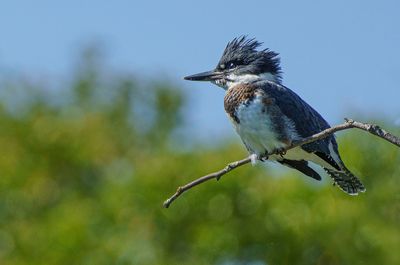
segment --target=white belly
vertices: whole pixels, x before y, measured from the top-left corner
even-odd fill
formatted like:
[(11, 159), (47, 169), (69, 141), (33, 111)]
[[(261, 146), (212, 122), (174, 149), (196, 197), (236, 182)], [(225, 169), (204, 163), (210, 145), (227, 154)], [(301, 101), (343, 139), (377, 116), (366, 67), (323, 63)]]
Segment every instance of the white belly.
[(251, 153), (258, 155), (262, 155), (267, 151), (271, 151), (275, 149), (284, 147), (286, 144), (278, 140), (278, 136), (274, 131), (272, 122), (267, 112), (263, 111), (264, 107), (260, 99), (255, 99), (251, 104), (247, 105), (241, 105), (237, 110), (236, 115), (240, 122), (238, 123), (234, 122), (235, 128), (236, 130)]

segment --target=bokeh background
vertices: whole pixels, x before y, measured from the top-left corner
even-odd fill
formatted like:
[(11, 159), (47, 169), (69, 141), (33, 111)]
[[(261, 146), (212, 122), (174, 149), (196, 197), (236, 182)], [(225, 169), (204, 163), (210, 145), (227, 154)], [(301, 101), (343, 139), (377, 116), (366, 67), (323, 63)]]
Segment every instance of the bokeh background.
[(326, 3), (311, 1), (268, 1), (190, 2), (79, 1), (66, 2), (42, 1), (5, 1), (0, 4), (0, 264), (216, 264), (220, 265), (321, 264), (400, 264), (400, 150), (385, 141), (355, 130), (338, 134), (342, 156), (349, 168), (360, 177), (367, 187), (366, 193), (356, 197), (348, 196), (332, 185), (327, 176), (318, 183), (294, 171), (266, 163), (255, 167), (245, 166), (227, 175), (219, 182), (207, 182), (183, 195), (168, 209), (162, 208), (162, 202), (175, 191), (176, 187), (200, 176), (223, 167), (227, 162), (243, 158), (246, 153), (223, 111), (223, 91), (209, 84), (183, 82), (182, 76), (210, 69), (216, 64), (227, 41), (239, 35), (246, 34), (264, 42), (265, 46), (281, 53), (285, 84), (294, 90), (313, 106), (332, 124), (340, 123), (345, 116), (378, 124), (400, 136), (399, 82), (400, 56), (399, 3), (395, 1), (337, 1)]

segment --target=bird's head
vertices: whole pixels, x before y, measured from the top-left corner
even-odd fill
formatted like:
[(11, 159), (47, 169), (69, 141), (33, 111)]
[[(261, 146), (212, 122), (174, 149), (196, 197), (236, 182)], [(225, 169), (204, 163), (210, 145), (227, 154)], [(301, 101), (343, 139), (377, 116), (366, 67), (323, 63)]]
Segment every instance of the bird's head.
[(280, 83), (281, 79), (281, 74), (280, 61), (278, 54), (268, 49), (256, 50), (263, 44), (253, 39), (248, 39), (244, 36), (234, 39), (228, 43), (218, 64), (214, 70), (184, 77), (185, 80), (198, 81), (210, 81), (225, 89), (229, 89), (229, 87), (242, 83), (247, 83), (262, 79), (266, 79), (275, 82)]

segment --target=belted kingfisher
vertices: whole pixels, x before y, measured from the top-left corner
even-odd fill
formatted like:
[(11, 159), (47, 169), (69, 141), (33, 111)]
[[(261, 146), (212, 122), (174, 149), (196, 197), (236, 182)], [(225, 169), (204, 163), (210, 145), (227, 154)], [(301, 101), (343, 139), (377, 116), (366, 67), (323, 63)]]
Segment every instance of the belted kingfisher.
[[(294, 92), (282, 84), (282, 80), (279, 54), (268, 49), (257, 49), (263, 44), (255, 40), (243, 36), (234, 39), (228, 43), (219, 62), (214, 70), (184, 77), (185, 80), (200, 81), (210, 81), (225, 90), (224, 105), (225, 110), (251, 156), (253, 164), (256, 160), (266, 161), (268, 151), (281, 150), (293, 142), (312, 135), (330, 127), (323, 117)], [(273, 155), (268, 158), (299, 171), (308, 176), (317, 180), (321, 180), (320, 176), (309, 164), (309, 160), (322, 167), (332, 178), (334, 182), (345, 192), (352, 195), (356, 195), (360, 192), (364, 192), (365, 188), (358, 178), (349, 171), (340, 157), (336, 138), (332, 135), (323, 139), (291, 149), (280, 155)]]

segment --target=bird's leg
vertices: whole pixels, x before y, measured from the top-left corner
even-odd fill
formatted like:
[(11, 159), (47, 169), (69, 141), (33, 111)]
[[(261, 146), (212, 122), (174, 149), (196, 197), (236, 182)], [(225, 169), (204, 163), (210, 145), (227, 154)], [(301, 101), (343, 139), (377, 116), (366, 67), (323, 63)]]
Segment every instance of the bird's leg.
[(291, 146), (292, 142), (292, 140), (288, 139), (284, 138), (286, 139), (282, 139), (282, 140), (285, 145), (284, 147), (277, 148), (273, 151), (275, 151), (275, 154), (279, 155), (283, 158), (284, 155), (286, 155), (287, 149), (287, 148)]

